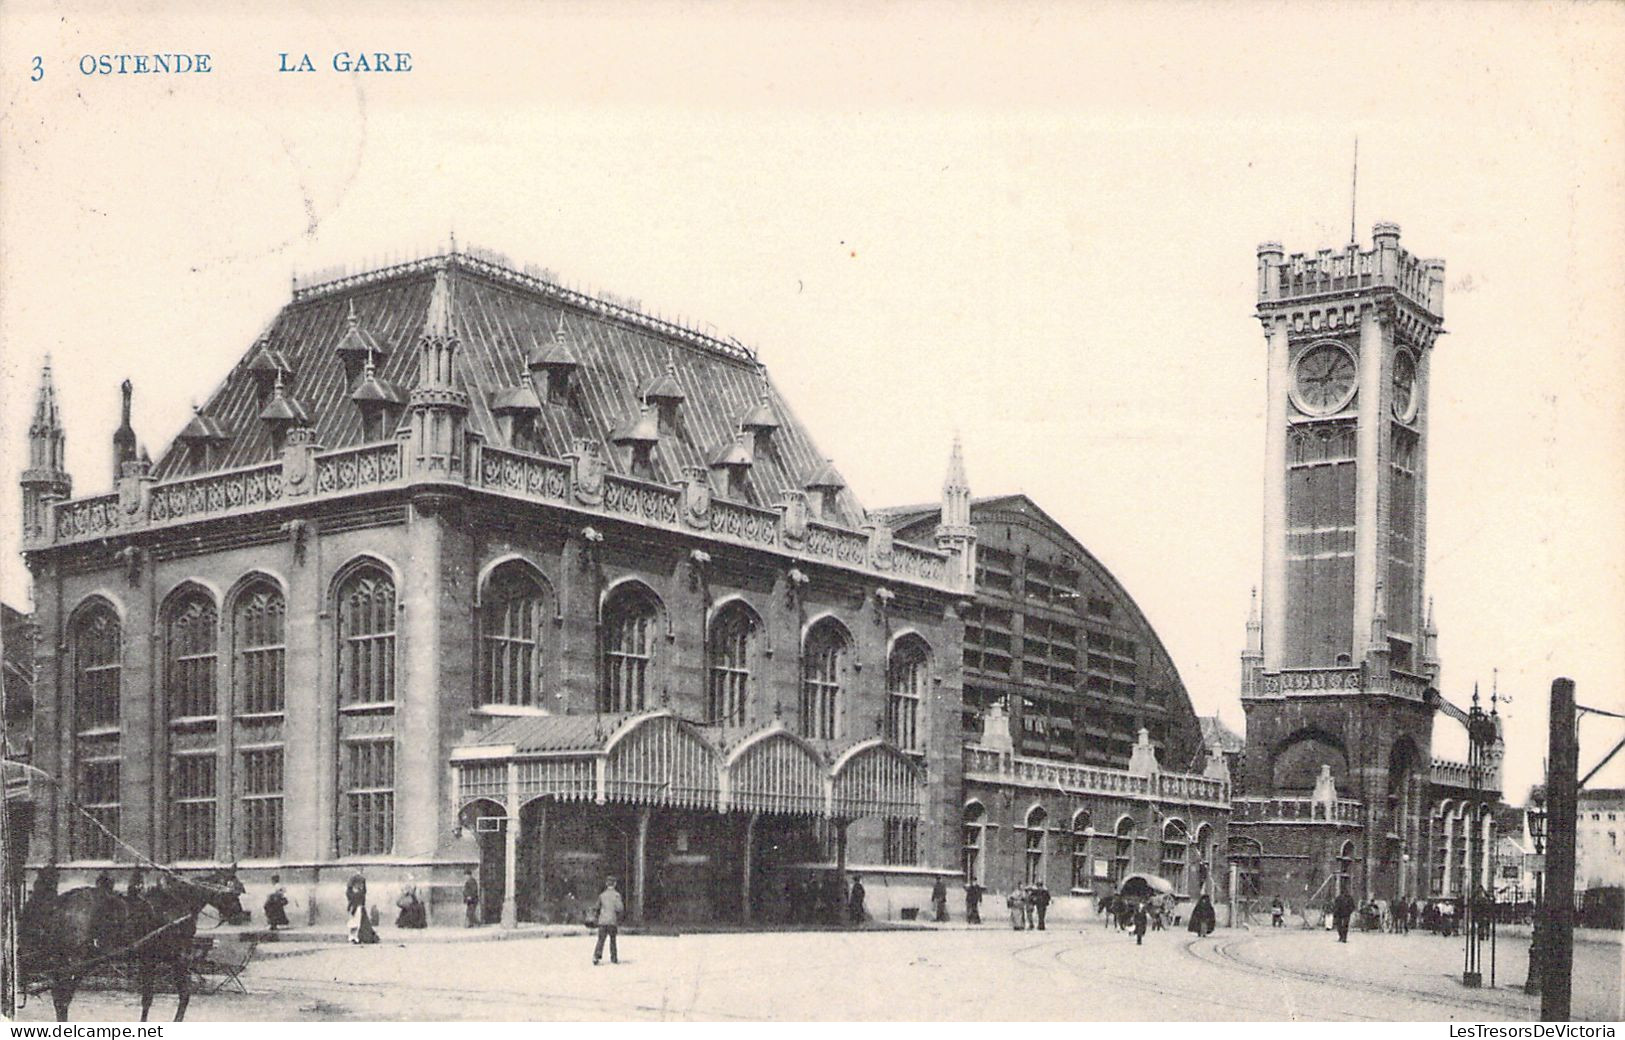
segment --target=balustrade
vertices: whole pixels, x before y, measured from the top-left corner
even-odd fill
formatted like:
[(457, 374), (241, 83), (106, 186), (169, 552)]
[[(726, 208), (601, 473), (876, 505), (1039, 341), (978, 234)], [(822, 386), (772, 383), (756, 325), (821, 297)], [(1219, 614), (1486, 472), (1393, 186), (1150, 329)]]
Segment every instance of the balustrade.
[(1072, 793), (1111, 795), (1226, 806), (1229, 802), (1228, 785), (1225, 781), (1193, 774), (1160, 773), (1152, 776), (1120, 770), (1004, 754), (993, 749), (968, 744), (963, 751), (963, 768), (966, 775), (994, 782), (1005, 782)]

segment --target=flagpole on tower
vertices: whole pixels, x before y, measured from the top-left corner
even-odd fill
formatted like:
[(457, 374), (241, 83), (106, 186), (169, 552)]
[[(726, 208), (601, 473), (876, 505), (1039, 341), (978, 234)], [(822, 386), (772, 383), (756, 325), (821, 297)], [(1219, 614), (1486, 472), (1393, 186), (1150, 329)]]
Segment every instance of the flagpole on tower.
[(1351, 183), (1351, 209), (1350, 242), (1351, 248), (1357, 245), (1357, 237), (1356, 226), (1358, 158), (1358, 139), (1357, 135), (1354, 142), (1353, 165)]

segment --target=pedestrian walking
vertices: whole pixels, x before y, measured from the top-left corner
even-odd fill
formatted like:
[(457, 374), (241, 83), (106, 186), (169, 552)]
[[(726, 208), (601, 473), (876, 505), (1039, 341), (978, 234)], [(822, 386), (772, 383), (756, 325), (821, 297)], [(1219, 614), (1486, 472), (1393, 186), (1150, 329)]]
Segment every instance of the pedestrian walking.
[(595, 919), (597, 935), (592, 961), (595, 966), (600, 963), (607, 937), (611, 963), (618, 964), (618, 926), (624, 913), (624, 902), (617, 888), (617, 878), (612, 875), (606, 879), (605, 886), (598, 898), (595, 909)]
[(1213, 932), (1216, 926), (1216, 913), (1211, 898), (1204, 893), (1193, 908), (1188, 925), (1188, 930), (1194, 933), (1199, 937), (1204, 937)]
[(1279, 896), (1276, 896), (1273, 900), (1271, 906), (1271, 923), (1273, 928), (1280, 928), (1284, 926), (1285, 908)]
[(476, 927), (481, 923), (479, 910), (480, 898), (480, 886), (471, 869), (465, 869), (465, 879), (463, 887), (463, 895), (465, 906), (465, 927)]
[(933, 885), (931, 896), (935, 922), (943, 923), (948, 921), (947, 894), (945, 881), (941, 877), (937, 877)]
[(1009, 911), (1012, 928), (1019, 931), (1025, 929), (1025, 899), (1021, 888), (1017, 886), (1012, 888), (1007, 898), (1007, 907)]
[(126, 891), (126, 900), (138, 899), (145, 891), (144, 871), (139, 867), (135, 867), (132, 872)]
[(271, 878), (272, 890), (264, 900), (263, 909), (267, 926), (272, 931), (290, 926), (286, 911), (289, 900), (279, 875), (274, 874)]
[(1037, 930), (1045, 930), (1045, 922), (1047, 910), (1051, 900), (1051, 896), (1044, 882), (1040, 881), (1028, 896), (1036, 912)]
[(1332, 915), (1334, 927), (1337, 933), (1339, 942), (1346, 943), (1350, 924), (1350, 919), (1356, 908), (1356, 903), (1352, 896), (1345, 892), (1338, 895), (1332, 905)]
[(969, 924), (982, 924), (980, 914), (980, 903), (984, 889), (974, 880), (965, 886), (966, 902), (966, 919)]
[(419, 896), (415, 885), (408, 883), (396, 903), (399, 910), (395, 927), (406, 929), (426, 929), (426, 909)]
[(1135, 904), (1133, 916), (1133, 929), (1137, 945), (1143, 945), (1143, 939), (1146, 933), (1148, 924), (1148, 913), (1146, 903), (1142, 901)]
[(865, 898), (865, 890), (860, 877), (854, 876), (851, 885), (848, 903), (849, 921), (853, 924), (861, 924), (866, 919)]
[(1032, 930), (1035, 926), (1035, 908), (1033, 896), (1034, 886), (1030, 883), (1022, 885), (1022, 893), (1025, 927)]
[(367, 883), (363, 874), (358, 871), (349, 878), (346, 887), (346, 915), (348, 919), (348, 939), (351, 944), (359, 944), (361, 940), (360, 935), (361, 925), (367, 916), (365, 912), (367, 891)]

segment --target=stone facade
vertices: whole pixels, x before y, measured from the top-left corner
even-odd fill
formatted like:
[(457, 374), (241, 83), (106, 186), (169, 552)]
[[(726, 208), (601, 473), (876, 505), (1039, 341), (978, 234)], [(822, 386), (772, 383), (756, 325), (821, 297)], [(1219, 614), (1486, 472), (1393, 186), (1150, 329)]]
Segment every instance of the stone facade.
[[(461, 918), (463, 870), (479, 870), (486, 918), (570, 918), (610, 872), (627, 875), (633, 907), (678, 918), (738, 917), (774, 903), (773, 879), (752, 858), (823, 877), (850, 867), (928, 889), (933, 872), (957, 871), (960, 804), (960, 590), (953, 553), (905, 543), (874, 527), (745, 352), (460, 253), (302, 289), (156, 466), (116, 436), (120, 477), (113, 493), (66, 501), (66, 474), (29, 472), (33, 509), (25, 538), (40, 631), (34, 761), (58, 781), (45, 792), (30, 859), (63, 865), (66, 881), (148, 858), (180, 870), (238, 862), (253, 906), (275, 872), (307, 921), (339, 919), (346, 878), (362, 871), (385, 912), (402, 886), (415, 885), (439, 920)], [(584, 801), (536, 790), (522, 800), (468, 789), (466, 762), (495, 762), (515, 775), (560, 753), (490, 744), (493, 732), (527, 722), (586, 735), (571, 753), (602, 773), (617, 769), (614, 716), (637, 734), (679, 725), (728, 783), (728, 753), (764, 731), (791, 730), (836, 796), (798, 811), (747, 810), (741, 797), (692, 806), (656, 779), (645, 790), (600, 787)], [(884, 805), (840, 792), (856, 762), (909, 792)], [(44, 455), (60, 459), (61, 427), (52, 408)], [(630, 763), (649, 777), (670, 764)], [(643, 412), (647, 429), (615, 422)]]

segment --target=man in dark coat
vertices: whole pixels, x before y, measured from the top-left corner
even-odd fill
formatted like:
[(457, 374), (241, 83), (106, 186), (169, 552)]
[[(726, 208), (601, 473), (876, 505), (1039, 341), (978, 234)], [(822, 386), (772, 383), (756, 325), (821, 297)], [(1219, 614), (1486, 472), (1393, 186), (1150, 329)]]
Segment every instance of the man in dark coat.
[(140, 897), (145, 890), (144, 871), (139, 867), (135, 867), (132, 872), (126, 891), (126, 899), (134, 899)]
[(861, 924), (866, 919), (866, 912), (864, 904), (865, 896), (865, 890), (860, 877), (854, 876), (851, 886), (849, 901), (849, 916), (852, 924)]
[(966, 921), (970, 924), (981, 924), (979, 907), (984, 889), (974, 880), (965, 886), (966, 900)]
[(1337, 933), (1339, 942), (1346, 943), (1351, 917), (1356, 908), (1356, 903), (1352, 896), (1345, 892), (1338, 895), (1332, 905), (1333, 922)]
[(1192, 909), (1188, 926), (1188, 930), (1201, 937), (1211, 934), (1216, 926), (1216, 913), (1209, 895), (1203, 894)]
[(940, 923), (948, 921), (946, 881), (939, 877), (935, 879), (932, 889), (931, 897), (934, 913), (934, 920)]
[(271, 877), (272, 890), (263, 903), (263, 910), (268, 928), (273, 931), (280, 927), (286, 927), (290, 924), (286, 912), (289, 901), (278, 874)]
[(1137, 945), (1143, 945), (1143, 939), (1146, 933), (1149, 921), (1147, 906), (1143, 900), (1135, 904), (1133, 915), (1133, 929)]
[(479, 917), (480, 887), (471, 869), (466, 869), (463, 890), (463, 896), (465, 904), (466, 918), (465, 927), (475, 927), (481, 923)]
[(1051, 895), (1043, 881), (1039, 881), (1029, 894), (1030, 903), (1036, 914), (1036, 929), (1045, 930), (1046, 913), (1051, 900)]

